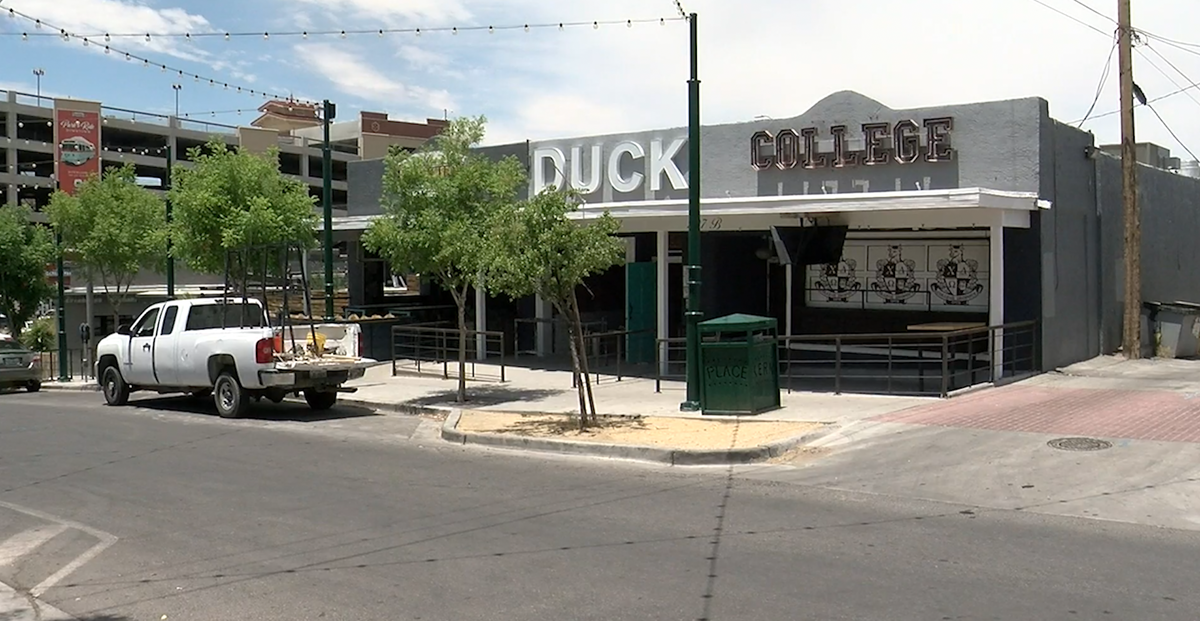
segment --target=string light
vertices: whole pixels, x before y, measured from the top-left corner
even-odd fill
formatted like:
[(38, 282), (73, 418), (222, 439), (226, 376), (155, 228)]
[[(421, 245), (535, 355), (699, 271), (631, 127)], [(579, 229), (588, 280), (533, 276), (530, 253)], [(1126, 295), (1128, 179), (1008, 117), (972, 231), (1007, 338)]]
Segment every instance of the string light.
[[(78, 39), (85, 45), (89, 45), (92, 38), (99, 39), (102, 35), (108, 42), (114, 37), (130, 37), (137, 36), (144, 37), (147, 42), (151, 41), (154, 36), (167, 37), (180, 37), (191, 40), (192, 33), (157, 35), (153, 33), (141, 33), (136, 35), (107, 33), (83, 35), (58, 28), (46, 22), (45, 25), (55, 31), (50, 33), (34, 33), (40, 36), (62, 36), (65, 40)], [(200, 81), (202, 76), (169, 66), (139, 55), (117, 49), (106, 44), (104, 53), (109, 54), (114, 51), (123, 55), (126, 61), (138, 60), (142, 62), (144, 68), (148, 68), (152, 65), (159, 68), (164, 73), (169, 70), (176, 73), (182, 77), (189, 76), (194, 78), (196, 82)], [(238, 92), (248, 92), (252, 95), (260, 94), (265, 97), (283, 100), (295, 100), (293, 96), (270, 93), (238, 87)], [(34, 22), (38, 29), (45, 23), (40, 19), (10, 8), (10, 15)], [(209, 78), (204, 78), (209, 80), (210, 86), (215, 86), (216, 80)], [(22, 40), (28, 41), (27, 33), (22, 33)], [(0, 36), (15, 34), (8, 32), (1, 32)], [(224, 36), (228, 40), (232, 33), (226, 32)], [(263, 36), (268, 38), (270, 33), (264, 31)], [(218, 33), (203, 33), (211, 36)], [(227, 90), (228, 84), (222, 83)]]
[[(343, 38), (353, 35), (374, 35), (380, 37), (389, 34), (412, 34), (419, 35), (436, 32), (447, 32), (454, 34), (470, 31), (485, 31), (492, 33), (501, 30), (525, 30), (557, 28), (561, 30), (572, 27), (590, 26), (594, 29), (607, 25), (624, 25), (631, 27), (636, 24), (658, 23), (663, 26), (669, 21), (683, 21), (687, 19), (684, 13), (677, 17), (663, 17), (657, 18), (568, 22), (555, 22), (551, 23), (477, 26), (451, 26), (424, 28), (340, 29), (316, 31), (303, 30), (297, 31), (257, 31), (235, 32), (223, 31), (201, 32), (119, 33), (66, 33), (71, 37), (97, 38), (104, 35), (106, 43), (113, 38), (143, 38), (148, 43), (154, 39), (179, 38), (190, 41), (200, 38), (221, 37), (228, 41), (233, 38), (260, 37), (266, 40), (281, 37), (295, 37), (305, 39), (318, 36), (337, 36)], [(10, 16), (25, 16), (19, 12), (10, 9)], [(0, 36), (17, 34), (9, 32), (0, 32)]]

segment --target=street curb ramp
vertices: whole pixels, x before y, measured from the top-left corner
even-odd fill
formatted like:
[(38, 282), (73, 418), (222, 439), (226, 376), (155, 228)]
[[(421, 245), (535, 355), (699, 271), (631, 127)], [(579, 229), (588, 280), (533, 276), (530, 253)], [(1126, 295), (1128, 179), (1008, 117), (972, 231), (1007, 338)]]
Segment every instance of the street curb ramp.
[(735, 449), (698, 450), (539, 438), (506, 434), (467, 432), (456, 429), (463, 413), (458, 409), (453, 409), (442, 424), (441, 437), (448, 442), (465, 445), (470, 444), (529, 451), (635, 460), (681, 466), (748, 464), (765, 461), (779, 456), (797, 447), (814, 441), (830, 433), (834, 426), (828, 425), (804, 435), (790, 438), (755, 447)]

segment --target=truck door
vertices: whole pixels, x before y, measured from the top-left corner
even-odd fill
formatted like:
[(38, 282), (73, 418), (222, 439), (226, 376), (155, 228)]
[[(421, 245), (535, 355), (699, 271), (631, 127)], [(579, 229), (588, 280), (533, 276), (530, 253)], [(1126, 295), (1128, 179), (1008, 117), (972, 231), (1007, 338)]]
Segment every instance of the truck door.
[(163, 308), (163, 318), (152, 346), (153, 356), (154, 372), (157, 378), (157, 384), (161, 386), (179, 386), (179, 360), (177, 356), (178, 343), (179, 339), (177, 333), (183, 331), (179, 321), (180, 304), (171, 304)]
[(161, 307), (151, 307), (137, 321), (132, 328), (123, 376), (127, 383), (137, 386), (153, 386), (158, 384), (154, 375), (153, 352), (153, 343), (156, 332)]

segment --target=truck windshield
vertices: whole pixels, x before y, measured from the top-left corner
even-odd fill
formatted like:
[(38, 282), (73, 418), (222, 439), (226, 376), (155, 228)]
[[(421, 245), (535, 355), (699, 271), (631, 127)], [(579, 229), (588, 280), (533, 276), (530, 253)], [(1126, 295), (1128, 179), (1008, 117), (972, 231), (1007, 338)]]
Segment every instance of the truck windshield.
[(185, 327), (187, 331), (227, 328), (249, 327), (254, 328), (267, 326), (265, 313), (262, 307), (253, 303), (234, 302), (226, 304), (209, 304), (193, 306), (190, 310)]

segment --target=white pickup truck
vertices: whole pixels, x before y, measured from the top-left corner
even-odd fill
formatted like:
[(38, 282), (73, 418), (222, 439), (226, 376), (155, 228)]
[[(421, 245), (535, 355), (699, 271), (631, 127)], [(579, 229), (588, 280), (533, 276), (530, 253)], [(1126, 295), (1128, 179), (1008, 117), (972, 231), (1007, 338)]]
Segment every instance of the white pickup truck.
[[(302, 394), (312, 410), (324, 410), (334, 406), (339, 392), (354, 392), (343, 383), (361, 377), (375, 361), (357, 357), (357, 337), (344, 326), (334, 326), (334, 334), (313, 336), (309, 324), (277, 328), (270, 327), (266, 311), (258, 300), (226, 299), (177, 300), (155, 304), (142, 313), (131, 327), (123, 326), (97, 344), (95, 371), (107, 403), (116, 406), (127, 404), (131, 392), (188, 393), (198, 397), (213, 396), (219, 415), (232, 419), (244, 414), (250, 400), (264, 398), (279, 403), (289, 394)], [(318, 342), (324, 350), (320, 356), (310, 354)]]

